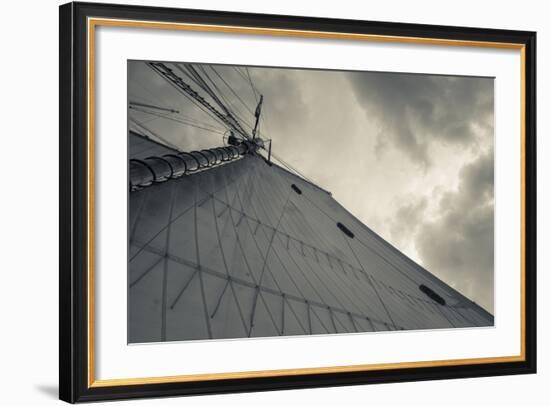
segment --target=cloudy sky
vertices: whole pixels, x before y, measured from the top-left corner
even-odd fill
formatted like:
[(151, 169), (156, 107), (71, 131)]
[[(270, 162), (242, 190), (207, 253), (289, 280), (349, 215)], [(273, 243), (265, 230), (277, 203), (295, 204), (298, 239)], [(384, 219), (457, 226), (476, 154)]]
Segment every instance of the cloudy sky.
[[(493, 78), (479, 78), (371, 72), (342, 72), (290, 69), (215, 67), (204, 65), (200, 73), (214, 81), (236, 113), (252, 126), (252, 114), (244, 105), (253, 111), (257, 102), (247, 75), (264, 98), (261, 127), (262, 136), (272, 139), (274, 153), (325, 189), (329, 190), (338, 201), (367, 225), (410, 257), (450, 285), (493, 313), (493, 237), (494, 223), (493, 158), (494, 135), (493, 114), (494, 95)], [(142, 62), (128, 62), (128, 100), (173, 108), (181, 113), (169, 115), (176, 121), (135, 110), (130, 112), (130, 126), (144, 132), (150, 131), (184, 150), (221, 146), (223, 128), (180, 94)], [(184, 76), (173, 63), (174, 72)], [(221, 79), (232, 87), (234, 95)]]

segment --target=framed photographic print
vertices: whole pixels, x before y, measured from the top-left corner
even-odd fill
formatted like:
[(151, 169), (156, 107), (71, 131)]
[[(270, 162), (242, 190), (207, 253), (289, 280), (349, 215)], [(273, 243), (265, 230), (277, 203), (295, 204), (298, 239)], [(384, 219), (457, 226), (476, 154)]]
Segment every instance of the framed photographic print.
[(314, 387), (530, 373), (536, 372), (536, 294), (535, 33), (530, 32), (69, 2), (60, 7), (60, 396), (68, 402)]

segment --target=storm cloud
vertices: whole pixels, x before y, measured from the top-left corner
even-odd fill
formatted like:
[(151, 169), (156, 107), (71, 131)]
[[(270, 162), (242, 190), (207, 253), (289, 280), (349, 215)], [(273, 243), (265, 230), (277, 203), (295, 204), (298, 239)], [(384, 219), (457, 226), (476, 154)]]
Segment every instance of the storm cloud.
[(492, 125), (493, 107), (492, 81), (485, 78), (476, 78), (367, 72), (348, 74), (358, 101), (365, 109), (367, 115), (379, 124), (378, 143), (379, 149), (390, 148), (397, 148), (413, 161), (426, 167), (431, 164), (430, 145), (435, 142), (471, 148), (477, 146), (477, 140), (480, 131)]
[[(464, 165), (460, 171), (458, 188), (444, 191), (438, 190), (429, 195), (411, 199), (398, 208), (388, 221), (390, 225), (391, 237), (401, 244), (413, 241), (422, 264), (469, 298), (474, 298), (489, 311), (493, 311), (492, 295), (494, 276), (494, 170), (493, 150)], [(431, 199), (435, 207), (430, 213), (427, 205)]]
[[(431, 269), (439, 269), (444, 279), (454, 280), (453, 285), (470, 297), (483, 297), (483, 293), (493, 289), (494, 239), (493, 153), (491, 151), (462, 169), (460, 173), (460, 184), (458, 190), (445, 192), (439, 201), (439, 218), (424, 222), (419, 229), (416, 241), (419, 252), (426, 266)], [(481, 299), (486, 308), (492, 309), (492, 304), (486, 299)]]

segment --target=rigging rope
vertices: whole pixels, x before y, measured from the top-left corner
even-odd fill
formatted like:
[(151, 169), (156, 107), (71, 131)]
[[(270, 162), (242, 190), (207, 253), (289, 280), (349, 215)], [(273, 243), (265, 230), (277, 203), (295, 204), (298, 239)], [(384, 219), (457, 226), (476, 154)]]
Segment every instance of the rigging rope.
[(142, 123), (135, 119), (136, 118), (129, 117), (129, 120), (140, 128), (152, 135), (159, 140), (164, 144), (174, 149), (179, 151), (181, 149), (162, 137), (157, 134), (147, 127)]
[(225, 115), (219, 111), (193, 89), (170, 69), (164, 63), (152, 62), (147, 62), (148, 66), (159, 75), (164, 78), (174, 87), (179, 91), (195, 100), (203, 106), (229, 127), (231, 129), (232, 129), (242, 137), (248, 139), (250, 137), (242, 128), (238, 122), (233, 118)]
[(207, 131), (215, 134), (224, 135), (226, 132), (215, 129), (204, 127), (191, 122), (188, 122), (182, 119), (177, 118), (167, 114), (165, 115), (160, 113), (137, 108), (133, 107), (129, 107), (133, 110), (152, 115), (157, 116), (157, 118), (162, 118), (182, 124)]
[(227, 82), (215, 68), (216, 67), (211, 66), (210, 67), (213, 71), (227, 87), (231, 92), (240, 102), (247, 110), (250, 114), (254, 115), (254, 112), (249, 107), (242, 99)]

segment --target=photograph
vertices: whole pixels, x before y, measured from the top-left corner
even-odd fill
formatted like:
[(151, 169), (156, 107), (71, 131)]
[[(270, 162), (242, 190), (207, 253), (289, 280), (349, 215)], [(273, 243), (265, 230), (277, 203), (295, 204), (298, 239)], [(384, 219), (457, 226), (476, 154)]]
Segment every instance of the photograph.
[(494, 217), (495, 77), (419, 73), (312, 69), (307, 68), (216, 64), (188, 61), (127, 60), (127, 142), (128, 147), (127, 344), (337, 334), (393, 334), (397, 331), (477, 328), (495, 327), (494, 285)]
[[(533, 15), (520, 9), (506, 21), (494, 9), (466, 14), (438, 12), (421, 20), (403, 8), (389, 7), (387, 15), (354, 5), (353, 11), (264, 10), (244, 7), (238, 10), (138, 4), (101, 4), (75, 2), (59, 6), (59, 81), (41, 81), (59, 84), (59, 271), (58, 298), (59, 398), (69, 403), (96, 401), (259, 392), (287, 391), (294, 404), (297, 389), (352, 387), (377, 403), (400, 394), (384, 383), (406, 383), (414, 392), (396, 400), (426, 399), (426, 385), (443, 385), (428, 398), (448, 397), (451, 381), (494, 383), (494, 389), (477, 393), (486, 401), (497, 392), (504, 399), (516, 399), (499, 391), (505, 375), (537, 374), (537, 299), (537, 246), (538, 242), (537, 191), (537, 27), (517, 24), (517, 16)], [(463, 405), (464, 397), (451, 398)]]

